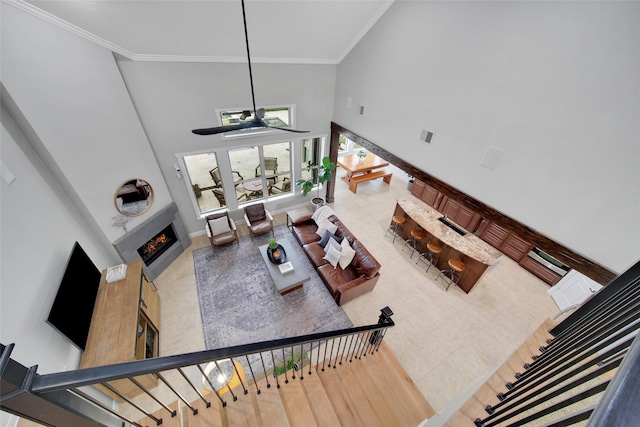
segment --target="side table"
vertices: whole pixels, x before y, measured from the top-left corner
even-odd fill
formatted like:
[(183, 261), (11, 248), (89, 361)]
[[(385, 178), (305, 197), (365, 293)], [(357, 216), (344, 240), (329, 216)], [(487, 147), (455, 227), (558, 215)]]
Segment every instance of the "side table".
[(313, 212), (311, 208), (307, 206), (301, 208), (295, 209), (287, 212), (287, 227), (290, 229), (293, 224), (304, 221), (311, 218)]

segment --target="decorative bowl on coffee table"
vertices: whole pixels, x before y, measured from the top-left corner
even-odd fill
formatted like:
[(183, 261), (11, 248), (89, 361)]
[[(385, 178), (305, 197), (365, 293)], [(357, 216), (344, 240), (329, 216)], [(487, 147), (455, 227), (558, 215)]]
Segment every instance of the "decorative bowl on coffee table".
[(270, 261), (275, 264), (281, 264), (285, 262), (286, 260), (286, 253), (284, 249), (281, 245), (278, 245), (275, 249), (267, 248), (267, 254)]

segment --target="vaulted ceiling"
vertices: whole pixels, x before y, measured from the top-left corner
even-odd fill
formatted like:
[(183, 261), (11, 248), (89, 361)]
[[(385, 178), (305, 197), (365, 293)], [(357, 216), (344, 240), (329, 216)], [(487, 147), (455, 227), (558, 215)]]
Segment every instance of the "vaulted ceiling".
[[(111, 1), (79, 0), (69, 1), (47, 0), (3, 0), (96, 42), (127, 58), (138, 60), (246, 62), (241, 0), (165, 0)], [(293, 1), (245, 0), (246, 14), (252, 62), (338, 64), (392, 4), (394, 0), (299, 0)]]

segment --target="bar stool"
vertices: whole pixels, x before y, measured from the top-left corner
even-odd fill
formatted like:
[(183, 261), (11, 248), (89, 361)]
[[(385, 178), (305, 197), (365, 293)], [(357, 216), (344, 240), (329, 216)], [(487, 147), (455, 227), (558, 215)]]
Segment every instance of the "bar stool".
[(389, 227), (387, 231), (389, 232), (389, 231), (394, 235), (393, 240), (393, 244), (395, 242), (395, 238), (399, 236), (398, 230), (402, 228), (402, 227), (406, 221), (406, 219), (407, 218), (395, 215), (392, 218), (392, 223)]
[(458, 284), (460, 279), (461, 275), (465, 268), (465, 264), (460, 260), (456, 258), (452, 258), (447, 261), (450, 268), (451, 269), (441, 270), (436, 279), (436, 280), (442, 275), (446, 277), (446, 274), (450, 274), (450, 281), (446, 289), (447, 292), (449, 288), (454, 281), (455, 280), (456, 285)]
[[(410, 231), (411, 238), (405, 242), (405, 246), (411, 246), (412, 250), (410, 257), (411, 258), (414, 252), (418, 250), (419, 241), (425, 238), (426, 236), (425, 232), (420, 228), (418, 227)], [(403, 249), (404, 251), (404, 246)]]
[(426, 257), (429, 256), (429, 262), (427, 267), (426, 272), (428, 272), (431, 266), (437, 264), (438, 259), (438, 255), (442, 252), (443, 248), (442, 244), (435, 240), (431, 240), (427, 245), (427, 251), (420, 254), (416, 264), (422, 260), (426, 263)]

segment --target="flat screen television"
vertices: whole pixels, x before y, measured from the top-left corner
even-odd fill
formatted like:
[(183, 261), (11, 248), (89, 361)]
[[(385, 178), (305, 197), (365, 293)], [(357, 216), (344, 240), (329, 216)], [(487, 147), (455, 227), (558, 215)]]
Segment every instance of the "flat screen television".
[(67, 338), (81, 350), (85, 349), (87, 339), (101, 276), (101, 272), (90, 259), (79, 243), (75, 242), (48, 317), (47, 322)]

